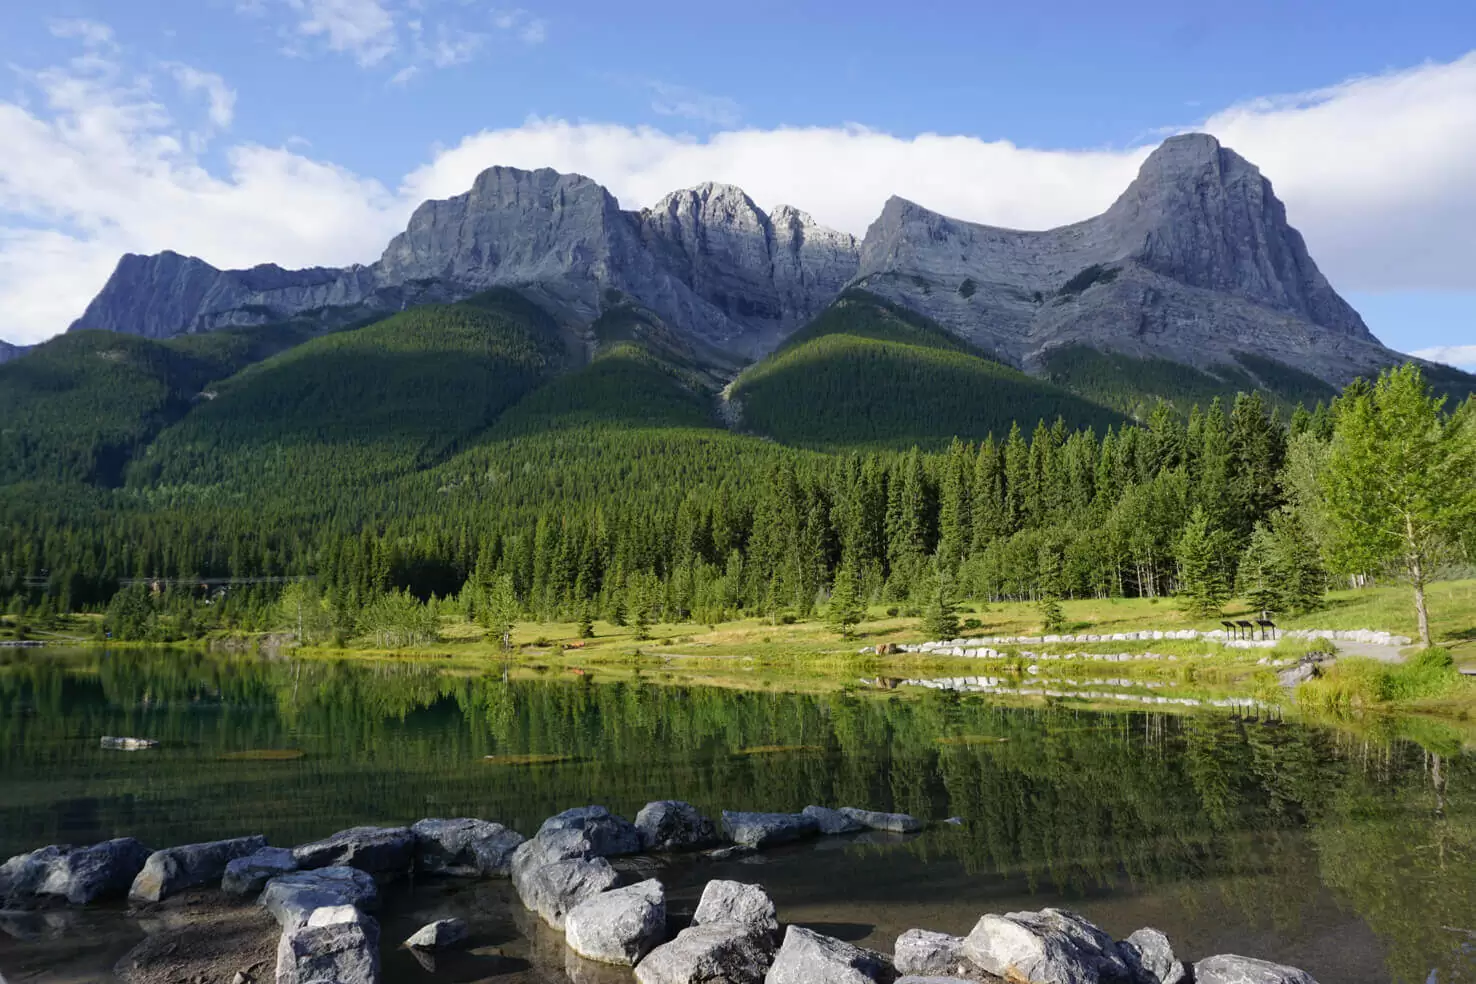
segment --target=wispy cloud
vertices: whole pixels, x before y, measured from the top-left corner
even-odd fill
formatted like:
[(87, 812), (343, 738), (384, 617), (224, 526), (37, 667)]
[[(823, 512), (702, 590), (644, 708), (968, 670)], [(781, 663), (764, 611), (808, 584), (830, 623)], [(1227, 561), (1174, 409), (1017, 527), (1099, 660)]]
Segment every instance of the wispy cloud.
[(219, 74), (200, 70), (182, 63), (168, 63), (165, 67), (169, 70), (180, 87), (189, 93), (202, 92), (207, 96), (209, 118), (213, 126), (219, 129), (228, 129), (233, 121), (236, 94)]
[(1476, 370), (1476, 344), (1468, 345), (1439, 346), (1417, 350), (1411, 354), (1427, 360), (1466, 369)]
[(379, 63), (396, 50), (398, 43), (395, 18), (390, 9), (378, 0), (288, 0), (288, 4), (298, 15), (297, 31), (304, 36), (322, 38), (330, 50), (350, 54), (362, 65), (371, 66)]
[(111, 27), (100, 22), (84, 19), (58, 19), (50, 22), (49, 27), (52, 34), (57, 37), (79, 39), (87, 48), (112, 48), (116, 47), (113, 31)]
[(710, 94), (687, 86), (653, 80), (645, 83), (652, 95), (651, 109), (660, 115), (680, 118), (717, 126), (730, 127), (737, 126), (741, 120), (741, 107), (732, 98)]
[(548, 29), (546, 21), (530, 14), (527, 10), (519, 8), (493, 10), (492, 23), (498, 30), (514, 34), (523, 44), (534, 45), (543, 43), (547, 38)]

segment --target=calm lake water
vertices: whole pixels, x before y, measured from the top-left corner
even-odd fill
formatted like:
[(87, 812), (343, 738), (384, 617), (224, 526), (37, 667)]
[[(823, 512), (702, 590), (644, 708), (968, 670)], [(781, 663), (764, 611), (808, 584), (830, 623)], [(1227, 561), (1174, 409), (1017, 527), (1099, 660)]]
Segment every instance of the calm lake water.
[[(999, 708), (983, 698), (936, 692), (896, 697), (777, 694), (557, 677), (524, 681), (442, 672), (433, 664), (326, 664), (165, 651), (110, 653), (46, 651), (0, 653), (0, 858), (49, 843), (84, 843), (129, 834), (155, 847), (259, 832), (285, 846), (358, 824), (405, 824), (426, 816), (484, 816), (531, 834), (545, 817), (571, 806), (599, 802), (630, 817), (649, 799), (684, 798), (705, 809), (797, 810), (811, 803), (905, 811), (936, 821), (959, 815), (964, 826), (937, 825), (916, 838), (829, 839), (722, 864), (681, 860), (660, 868), (676, 913), (689, 912), (708, 877), (762, 882), (780, 905), (780, 917), (889, 951), (898, 932), (917, 926), (963, 934), (983, 912), (1056, 905), (1077, 909), (1120, 937), (1145, 924), (1163, 929), (1187, 958), (1237, 951), (1302, 966), (1324, 983), (1476, 981), (1476, 761), (1436, 728), (1416, 741), (1210, 713), (1186, 715)], [(392, 893), (384, 915), (387, 941), (400, 940), (430, 914), (470, 915), (481, 949), (430, 973), (401, 952), (387, 956), (386, 981), (567, 981), (558, 940), (535, 930), (504, 883), (430, 883)], [(0, 973), (8, 982), (96, 980), (147, 931), (120, 908), (47, 921), (0, 917)], [(99, 749), (102, 734), (155, 737), (163, 747), (133, 754)], [(570, 966), (575, 981), (607, 979)]]

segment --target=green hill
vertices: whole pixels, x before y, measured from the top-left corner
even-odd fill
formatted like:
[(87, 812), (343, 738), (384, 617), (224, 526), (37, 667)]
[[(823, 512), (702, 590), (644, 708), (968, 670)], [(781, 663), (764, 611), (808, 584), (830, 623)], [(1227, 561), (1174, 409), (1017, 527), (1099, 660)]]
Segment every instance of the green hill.
[(129, 485), (174, 489), (224, 486), (237, 493), (266, 488), (304, 490), (309, 484), (346, 488), (435, 463), (562, 367), (567, 360), (565, 339), (551, 317), (513, 291), (493, 291), (456, 304), (420, 306), (367, 326), (316, 338), (257, 364), (211, 388), (187, 417), (164, 433), (130, 469)]
[(1028, 428), (1041, 419), (1063, 418), (1070, 426), (1104, 428), (1120, 423), (1122, 416), (1048, 382), (1036, 379), (993, 360), (931, 321), (861, 291), (850, 291), (770, 356), (741, 374), (729, 390), (730, 400), (741, 408), (742, 428), (788, 443), (811, 447), (942, 447), (954, 438), (981, 439), (989, 433), (1006, 434), (1016, 420)]

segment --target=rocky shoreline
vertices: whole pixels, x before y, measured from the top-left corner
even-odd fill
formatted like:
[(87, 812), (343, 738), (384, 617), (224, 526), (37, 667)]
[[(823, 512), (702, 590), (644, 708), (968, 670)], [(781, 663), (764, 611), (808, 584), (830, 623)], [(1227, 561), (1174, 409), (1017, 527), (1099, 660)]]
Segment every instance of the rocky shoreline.
[[(781, 925), (775, 904), (760, 885), (724, 880), (707, 881), (689, 926), (670, 932), (664, 885), (653, 877), (633, 882), (608, 859), (683, 852), (720, 860), (803, 839), (877, 831), (912, 834), (925, 824), (905, 814), (812, 806), (797, 814), (724, 812), (717, 824), (683, 801), (649, 802), (631, 822), (599, 806), (577, 807), (547, 819), (531, 839), (498, 823), (472, 818), (422, 820), (410, 827), (357, 827), (293, 848), (270, 847), (261, 835), (150, 851), (133, 838), (119, 838), (86, 847), (48, 846), (0, 864), (0, 902), (6, 909), (88, 905), (122, 897), (143, 913), (174, 897), (203, 891), (257, 904), (277, 925), (275, 968), (257, 958), (220, 984), (379, 984), (383, 941), (375, 918), (380, 886), (405, 877), (508, 878), (523, 906), (563, 936), (567, 949), (587, 961), (629, 969), (639, 984), (936, 984), (1007, 981), (1018, 984), (1316, 984), (1306, 972), (1246, 957), (1221, 954), (1186, 963), (1159, 931), (1146, 927), (1118, 942), (1076, 913), (1058, 909), (983, 915), (965, 937), (912, 928), (899, 936), (890, 954), (869, 950), (798, 925)], [(469, 935), (466, 921), (451, 916), (430, 922), (399, 945), (427, 954), (463, 944)], [(147, 940), (117, 964), (116, 973), (126, 981), (149, 981), (150, 966), (168, 954)]]

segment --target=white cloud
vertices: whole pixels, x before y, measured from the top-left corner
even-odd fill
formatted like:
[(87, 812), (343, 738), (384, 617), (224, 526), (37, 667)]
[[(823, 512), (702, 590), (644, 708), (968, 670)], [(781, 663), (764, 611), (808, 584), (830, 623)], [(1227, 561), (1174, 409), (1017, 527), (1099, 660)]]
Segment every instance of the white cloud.
[(299, 16), (298, 31), (305, 36), (323, 38), (331, 51), (351, 54), (361, 65), (370, 66), (378, 63), (395, 50), (397, 43), (395, 20), (390, 10), (378, 0), (287, 0)]
[(647, 86), (653, 95), (652, 110), (660, 115), (682, 118), (717, 126), (734, 127), (741, 121), (740, 107), (736, 101), (728, 97), (712, 95), (690, 87), (658, 81), (648, 81)]
[(112, 48), (116, 46), (112, 29), (107, 25), (99, 22), (83, 19), (63, 19), (51, 21), (49, 25), (51, 33), (57, 37), (79, 39), (87, 48)]
[(185, 64), (170, 63), (167, 67), (179, 85), (188, 92), (204, 92), (207, 98), (209, 117), (213, 126), (220, 129), (229, 128), (233, 120), (236, 94), (220, 75), (200, 70)]
[(1466, 345), (1440, 346), (1416, 350), (1412, 354), (1424, 359), (1469, 370), (1476, 371), (1476, 344)]
[(492, 12), (492, 24), (500, 30), (514, 33), (519, 40), (528, 45), (539, 45), (547, 39), (548, 28), (545, 20), (531, 15), (528, 11), (521, 8), (497, 9)]

